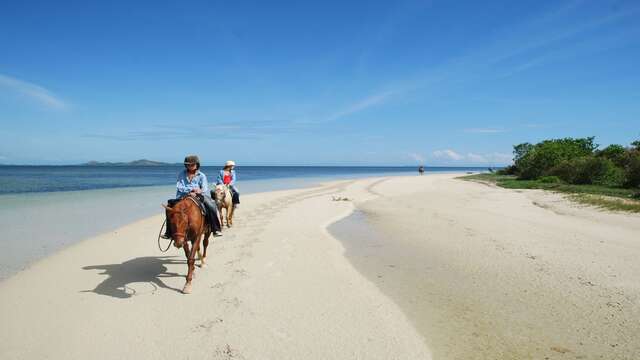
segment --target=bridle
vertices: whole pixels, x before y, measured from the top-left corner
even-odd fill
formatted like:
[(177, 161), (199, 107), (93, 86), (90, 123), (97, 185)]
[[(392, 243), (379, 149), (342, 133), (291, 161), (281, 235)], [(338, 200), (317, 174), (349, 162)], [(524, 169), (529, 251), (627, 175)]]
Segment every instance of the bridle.
[(228, 192), (230, 192), (229, 185), (225, 185), (227, 184), (223, 185), (222, 192), (222, 196), (219, 200), (216, 195), (216, 199), (215, 199), (217, 203), (222, 203), (226, 198), (227, 191)]
[[(191, 196), (185, 196), (181, 201), (187, 198), (191, 201), (192, 201), (199, 211), (200, 213), (200, 206), (196, 199)], [(181, 237), (188, 241), (190, 239), (187, 239), (186, 233), (178, 232), (172, 233), (172, 237)], [(190, 225), (189, 218), (182, 210), (181, 212), (187, 217), (185, 229), (188, 229)], [(204, 224), (204, 221), (202, 221), (202, 224)]]

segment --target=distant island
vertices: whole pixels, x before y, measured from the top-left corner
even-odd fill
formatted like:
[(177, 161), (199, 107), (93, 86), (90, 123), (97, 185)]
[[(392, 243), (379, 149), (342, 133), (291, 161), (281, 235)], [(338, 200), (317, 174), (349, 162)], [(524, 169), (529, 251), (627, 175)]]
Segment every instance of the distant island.
[(154, 161), (145, 159), (142, 159), (129, 162), (106, 162), (90, 161), (79, 165), (83, 166), (157, 166), (176, 165), (176, 164)]

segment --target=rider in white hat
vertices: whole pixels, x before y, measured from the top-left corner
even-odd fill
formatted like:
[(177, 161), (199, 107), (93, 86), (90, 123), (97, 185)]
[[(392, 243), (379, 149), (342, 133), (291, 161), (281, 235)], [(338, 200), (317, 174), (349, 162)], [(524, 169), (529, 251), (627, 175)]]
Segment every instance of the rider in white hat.
[(237, 208), (239, 203), (239, 193), (235, 185), (236, 179), (235, 166), (235, 162), (231, 160), (225, 162), (225, 164), (222, 170), (219, 172), (216, 183), (218, 185), (222, 184), (229, 185), (232, 193), (233, 203), (234, 208)]

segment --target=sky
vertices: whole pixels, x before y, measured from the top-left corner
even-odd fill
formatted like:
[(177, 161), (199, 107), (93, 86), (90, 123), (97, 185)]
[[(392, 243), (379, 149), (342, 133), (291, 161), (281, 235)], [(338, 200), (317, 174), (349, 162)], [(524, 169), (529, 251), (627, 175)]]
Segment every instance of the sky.
[(596, 136), (596, 144), (629, 144), (640, 136), (640, 2), (599, 0), (535, 1), (240, 1), (0, 1), (0, 164), (73, 164), (89, 161), (129, 161), (143, 158), (178, 163), (187, 154), (198, 154), (205, 165), (217, 165), (231, 158), (241, 165), (372, 165), (497, 166), (511, 163), (513, 145), (553, 138)]

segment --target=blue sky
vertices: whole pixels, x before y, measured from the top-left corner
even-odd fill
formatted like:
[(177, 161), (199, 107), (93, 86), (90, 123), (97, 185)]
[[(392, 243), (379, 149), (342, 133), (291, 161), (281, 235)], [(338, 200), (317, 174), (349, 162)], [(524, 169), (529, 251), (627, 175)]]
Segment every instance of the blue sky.
[(206, 164), (214, 165), (231, 158), (244, 165), (495, 165), (510, 163), (512, 144), (539, 141), (546, 138), (595, 136), (598, 144), (627, 143), (640, 138), (640, 7), (639, 1), (568, 1), (361, 1), (271, 2), (55, 1), (3, 1), (0, 5), (0, 163), (29, 164), (68, 164), (91, 160), (127, 161), (141, 158), (177, 162), (187, 153), (198, 153)]

